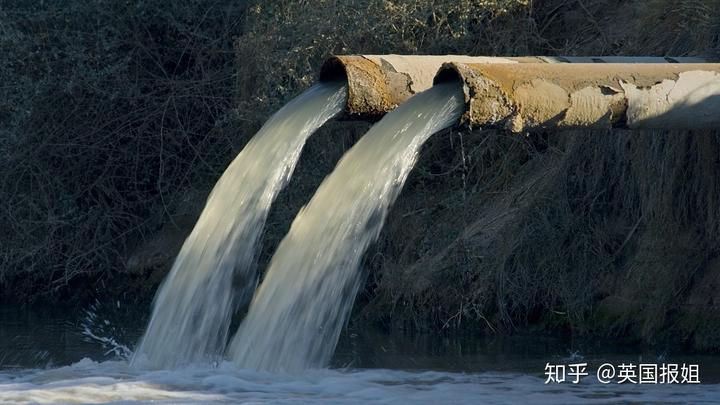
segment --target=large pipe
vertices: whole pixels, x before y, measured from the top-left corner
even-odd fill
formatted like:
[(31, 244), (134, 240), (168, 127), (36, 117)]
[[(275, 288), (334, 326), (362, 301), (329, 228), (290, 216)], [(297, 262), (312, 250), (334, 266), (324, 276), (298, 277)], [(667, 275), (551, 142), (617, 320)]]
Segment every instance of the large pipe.
[(347, 117), (377, 118), (396, 107), (414, 94), (425, 90), (432, 86), (435, 75), (444, 63), (453, 62), (470, 64), (565, 63), (677, 63), (704, 62), (699, 58), (631, 57), (534, 57), (478, 57), (455, 55), (445, 55), (441, 56), (429, 55), (339, 55), (327, 59), (321, 68), (320, 81), (346, 78), (348, 83), (348, 99), (346, 113)]
[(491, 64), (468, 64), (452, 62), (444, 65), (435, 78), (435, 82), (462, 79), (467, 108), (461, 122), (469, 127), (501, 127), (516, 132), (546, 128), (619, 128), (709, 129), (720, 128), (720, 64), (526, 64), (511, 66)]

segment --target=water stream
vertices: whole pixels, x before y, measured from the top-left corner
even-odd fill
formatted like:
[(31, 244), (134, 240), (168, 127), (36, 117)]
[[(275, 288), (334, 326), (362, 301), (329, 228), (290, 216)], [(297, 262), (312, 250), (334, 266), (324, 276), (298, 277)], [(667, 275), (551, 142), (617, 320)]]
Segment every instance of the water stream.
[(229, 349), (230, 356), (240, 367), (276, 371), (281, 370), (294, 372), (325, 366), (335, 348), (339, 334), (349, 312), (362, 279), (359, 269), (360, 261), (368, 245), (376, 239), (383, 225), (389, 208), (396, 198), (416, 160), (420, 147), (432, 134), (457, 122), (464, 110), (464, 100), (459, 82), (436, 86), (413, 97), (380, 120), (345, 154), (332, 173), (324, 180), (310, 202), (296, 217), (289, 232), (277, 248), (265, 276)]
[(189, 363), (217, 361), (225, 349), (232, 312), (239, 303), (249, 300), (256, 286), (255, 261), (258, 241), (271, 205), (278, 193), (288, 182), (307, 138), (327, 121), (343, 110), (347, 91), (344, 82), (316, 84), (290, 102), (272, 116), (232, 162), (214, 187), (194, 228), (182, 247), (169, 274), (159, 289), (154, 301), (151, 319), (133, 359), (134, 365), (143, 362), (153, 366), (167, 368)]

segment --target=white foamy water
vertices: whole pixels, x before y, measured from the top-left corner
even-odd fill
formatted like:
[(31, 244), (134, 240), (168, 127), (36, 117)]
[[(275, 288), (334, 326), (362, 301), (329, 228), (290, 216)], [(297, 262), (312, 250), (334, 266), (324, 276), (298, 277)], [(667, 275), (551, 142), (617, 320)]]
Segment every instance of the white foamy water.
[(332, 173), (325, 179), (308, 205), (301, 210), (273, 256), (269, 268), (229, 349), (229, 356), (242, 367), (265, 370), (297, 371), (325, 366), (332, 354), (362, 278), (358, 270), (360, 261), (368, 245), (376, 239), (384, 223), (389, 207), (395, 200), (416, 160), (420, 147), (430, 135), (455, 123), (464, 111), (464, 101), (459, 82), (436, 86), (411, 98), (377, 123), (345, 154)]
[(231, 363), (222, 363), (218, 368), (190, 368), (160, 371), (144, 370), (129, 366), (127, 362), (113, 361), (98, 363), (85, 359), (70, 366), (46, 370), (27, 370), (10, 373), (0, 372), (0, 404), (61, 404), (65, 403), (168, 404), (365, 404), (371, 403), (394, 404), (557, 404), (716, 404), (720, 394), (720, 385), (671, 385), (659, 386), (618, 384), (602, 385), (589, 378), (579, 384), (545, 385), (542, 377), (510, 373), (481, 373), (469, 374), (426, 371), (409, 371), (378, 369), (352, 370), (310, 370), (301, 375), (277, 374), (240, 369)]
[(346, 97), (346, 85), (338, 82), (315, 85), (293, 100), (272, 116), (229, 166), (215, 186), (198, 221), (177, 257), (170, 272), (155, 297), (151, 319), (133, 360), (135, 365), (145, 362), (157, 367), (174, 367), (181, 364), (214, 361), (224, 351), (232, 312), (237, 304), (249, 299), (256, 286), (255, 264), (256, 250), (271, 203), (290, 178), (307, 138), (327, 121), (342, 111)]

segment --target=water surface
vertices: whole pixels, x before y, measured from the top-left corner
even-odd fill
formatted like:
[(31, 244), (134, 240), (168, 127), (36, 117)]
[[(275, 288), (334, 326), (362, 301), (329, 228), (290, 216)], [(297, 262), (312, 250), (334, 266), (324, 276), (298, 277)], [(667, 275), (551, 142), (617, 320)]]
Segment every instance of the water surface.
[[(551, 404), (716, 404), (720, 395), (720, 357), (686, 355), (663, 350), (608, 346), (600, 342), (571, 343), (568, 339), (533, 336), (509, 338), (472, 336), (451, 337), (434, 334), (411, 335), (351, 327), (343, 332), (329, 369), (308, 371), (300, 375), (243, 370), (230, 362), (222, 362), (214, 366), (191, 366), (170, 371), (130, 367), (122, 350), (115, 350), (108, 340), (130, 348), (142, 332), (144, 316), (109, 303), (88, 310), (0, 308), (0, 404), (50, 403), (152, 403), (193, 404), (197, 403), (348, 404), (384, 403), (389, 404), (454, 404), (477, 403), (500, 404), (526, 403)], [(580, 361), (596, 364), (602, 362), (693, 362), (701, 365), (702, 385), (643, 386), (637, 385), (602, 385), (589, 377), (580, 384), (545, 385), (543, 371), (546, 362), (568, 363)], [(98, 338), (89, 337), (86, 329)]]

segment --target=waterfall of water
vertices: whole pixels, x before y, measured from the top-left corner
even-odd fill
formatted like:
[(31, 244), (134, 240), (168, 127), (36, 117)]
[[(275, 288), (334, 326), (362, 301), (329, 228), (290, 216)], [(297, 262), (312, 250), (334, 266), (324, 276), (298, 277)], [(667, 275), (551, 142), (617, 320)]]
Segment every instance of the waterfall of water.
[(362, 279), (359, 270), (360, 261), (365, 250), (377, 237), (385, 220), (389, 207), (398, 195), (424, 141), (434, 133), (455, 123), (463, 112), (463, 96), (459, 82), (438, 85), (415, 96), (382, 119), (343, 157), (330, 176), (325, 179), (310, 202), (296, 217), (289, 232), (278, 247), (263, 281), (253, 298), (249, 311), (233, 340), (228, 352), (231, 358), (242, 367), (269, 370), (299, 371), (304, 369), (324, 366), (334, 351), (341, 329), (347, 317)]
[(315, 85), (293, 100), (271, 117), (229, 166), (215, 186), (198, 221), (177, 257), (170, 272), (156, 295), (150, 322), (133, 358), (133, 363), (144, 363), (157, 367), (172, 367), (182, 364), (212, 360), (224, 352), (232, 313), (237, 303), (250, 298), (256, 286), (255, 263), (257, 246), (270, 206), (277, 194), (289, 180), (306, 139), (327, 121), (343, 110), (347, 93), (346, 85), (340, 81)]

